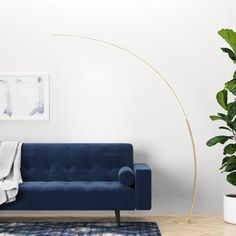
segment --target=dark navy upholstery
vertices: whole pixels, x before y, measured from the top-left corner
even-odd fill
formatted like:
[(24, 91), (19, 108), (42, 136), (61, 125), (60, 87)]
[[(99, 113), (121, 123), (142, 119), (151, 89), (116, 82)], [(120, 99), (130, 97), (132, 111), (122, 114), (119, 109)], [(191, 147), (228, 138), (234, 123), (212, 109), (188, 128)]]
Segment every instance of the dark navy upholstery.
[(151, 208), (151, 171), (147, 164), (134, 164), (135, 184), (135, 191), (136, 209), (139, 210), (150, 210)]
[(112, 182), (108, 181), (72, 181), (68, 182), (60, 181), (50, 181), (46, 182), (38, 181), (30, 181), (28, 182), (24, 182), (20, 187), (20, 192), (16, 201), (9, 204), (4, 204), (2, 210), (5, 206), (9, 210), (112, 210), (116, 209), (123, 210), (135, 210), (135, 194), (134, 189), (127, 187), (116, 181)]
[[(143, 167), (138, 165), (133, 166), (133, 148), (131, 144), (37, 144), (29, 143), (22, 145), (21, 170), (23, 182), (20, 186), (16, 201), (8, 204), (0, 205), (0, 210), (121, 210), (150, 209), (151, 196), (150, 191), (151, 177), (150, 170), (147, 166)], [(131, 172), (135, 175), (135, 183), (126, 185), (119, 181), (119, 172), (122, 167), (131, 168)]]
[(129, 167), (125, 166), (126, 167), (122, 167), (119, 171), (118, 175), (119, 177), (119, 183), (120, 181), (123, 185), (127, 186), (131, 186), (134, 182), (134, 174), (133, 170)]
[(118, 173), (120, 168), (124, 166), (132, 167), (133, 163), (133, 150), (132, 145), (128, 144), (23, 144), (22, 149), (22, 175), (23, 181), (114, 181), (118, 181)]

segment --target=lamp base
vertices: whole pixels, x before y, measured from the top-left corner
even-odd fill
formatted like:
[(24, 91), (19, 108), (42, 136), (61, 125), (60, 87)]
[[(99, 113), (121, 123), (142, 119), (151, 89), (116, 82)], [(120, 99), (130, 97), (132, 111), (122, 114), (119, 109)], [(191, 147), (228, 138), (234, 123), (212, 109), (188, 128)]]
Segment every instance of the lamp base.
[(181, 220), (175, 220), (174, 223), (179, 224), (193, 224), (198, 222), (194, 221), (194, 217), (190, 217), (186, 216), (187, 217), (181, 217)]

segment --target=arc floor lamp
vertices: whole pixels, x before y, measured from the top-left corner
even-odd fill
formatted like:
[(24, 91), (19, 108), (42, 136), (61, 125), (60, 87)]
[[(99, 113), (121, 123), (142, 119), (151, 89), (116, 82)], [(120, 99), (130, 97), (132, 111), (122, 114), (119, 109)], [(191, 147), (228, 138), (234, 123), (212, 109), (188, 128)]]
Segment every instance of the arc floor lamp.
[(195, 204), (196, 187), (197, 173), (197, 161), (195, 144), (194, 140), (190, 123), (188, 117), (182, 104), (180, 100), (175, 91), (168, 81), (163, 77), (159, 71), (148, 62), (141, 57), (139, 56), (135, 53), (123, 47), (113, 43), (99, 39), (95, 38), (77, 35), (67, 34), (53, 34), (54, 37), (70, 37), (88, 40), (93, 41), (107, 45), (121, 50), (133, 56), (137, 59), (142, 62), (154, 72), (154, 73), (159, 76), (157, 77), (163, 81), (174, 96), (183, 114), (187, 127), (187, 128), (192, 146), (192, 151), (194, 167), (193, 184), (192, 189), (192, 193), (191, 206), (189, 210), (188, 218), (188, 222), (191, 223), (193, 212), (193, 211)]

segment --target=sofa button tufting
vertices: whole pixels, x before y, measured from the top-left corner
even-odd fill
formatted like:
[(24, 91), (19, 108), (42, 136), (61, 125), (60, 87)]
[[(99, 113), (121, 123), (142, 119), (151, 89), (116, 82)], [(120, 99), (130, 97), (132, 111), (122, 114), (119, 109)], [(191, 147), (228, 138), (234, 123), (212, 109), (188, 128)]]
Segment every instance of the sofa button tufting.
[[(92, 209), (117, 209), (117, 219), (119, 215), (118, 209), (149, 209), (151, 200), (151, 171), (147, 166), (141, 165), (134, 165), (138, 178), (135, 188), (127, 187), (119, 181), (118, 174), (119, 170), (132, 162), (133, 167), (133, 150), (130, 144), (41, 144), (24, 144), (24, 152), (22, 152), (22, 160), (26, 163), (22, 163), (22, 173), (24, 174), (25, 180), (21, 187), (21, 191), (25, 194), (19, 203), (24, 208), (38, 209), (41, 210), (47, 208), (55, 210), (63, 209), (67, 210)], [(65, 197), (67, 195), (76, 196), (76, 201), (72, 201)], [(27, 201), (32, 196), (35, 201)], [(97, 194), (98, 198), (94, 201)], [(45, 194), (36, 194), (41, 192)], [(43, 204), (37, 204), (42, 201)], [(145, 184), (145, 189), (142, 188)], [(59, 201), (63, 204), (58, 204)], [(56, 197), (57, 201), (53, 198)]]

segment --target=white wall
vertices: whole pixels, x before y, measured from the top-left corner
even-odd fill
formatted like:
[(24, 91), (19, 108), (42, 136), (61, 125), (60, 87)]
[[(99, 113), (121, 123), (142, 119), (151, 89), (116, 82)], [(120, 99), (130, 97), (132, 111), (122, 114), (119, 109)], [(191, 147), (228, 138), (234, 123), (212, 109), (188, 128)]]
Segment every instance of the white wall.
[(131, 50), (147, 60), (162, 72), (175, 89), (183, 104), (191, 122), (196, 144), (198, 160), (198, 181), (195, 214), (207, 214), (220, 213), (222, 209), (222, 197), (224, 193), (236, 192), (225, 180), (218, 170), (222, 156), (222, 147), (208, 148), (205, 143), (209, 138), (218, 133), (217, 126), (208, 119), (209, 115), (219, 110), (215, 100), (215, 92), (222, 88), (224, 82), (232, 76), (234, 66), (219, 48), (226, 45), (216, 32), (223, 27), (236, 29), (235, 11), (236, 5), (235, 0), (180, 0), (176, 1), (164, 0), (155, 1), (139, 0), (102, 0), (96, 1), (40, 0), (0, 0), (0, 72), (51, 72), (51, 117), (50, 122), (0, 122), (0, 140), (22, 140), (26, 142), (129, 142), (134, 145), (136, 162), (147, 162), (153, 170), (153, 210), (147, 214), (185, 214), (190, 206), (193, 166), (191, 145), (184, 120), (176, 101), (170, 92), (154, 73), (136, 59), (117, 49), (94, 42), (70, 38), (53, 38), (52, 33), (70, 33), (99, 38), (118, 44)]

